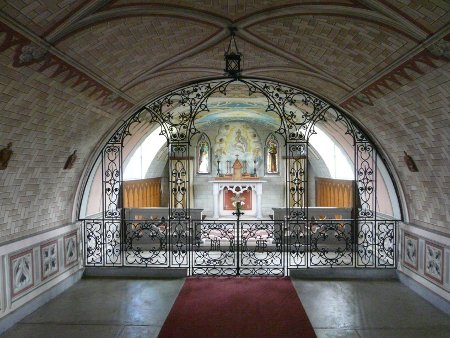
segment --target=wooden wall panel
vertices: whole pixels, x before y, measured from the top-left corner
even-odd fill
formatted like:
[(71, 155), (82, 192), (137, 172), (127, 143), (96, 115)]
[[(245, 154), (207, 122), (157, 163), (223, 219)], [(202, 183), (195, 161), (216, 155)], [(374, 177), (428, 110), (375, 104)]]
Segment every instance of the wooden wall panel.
[(161, 206), (161, 178), (150, 178), (141, 180), (125, 181), (123, 182), (124, 202), (124, 207), (127, 208), (159, 207)]
[(344, 180), (336, 179), (324, 178), (316, 177), (316, 207), (338, 207), (349, 208), (353, 207), (353, 194), (354, 180)]

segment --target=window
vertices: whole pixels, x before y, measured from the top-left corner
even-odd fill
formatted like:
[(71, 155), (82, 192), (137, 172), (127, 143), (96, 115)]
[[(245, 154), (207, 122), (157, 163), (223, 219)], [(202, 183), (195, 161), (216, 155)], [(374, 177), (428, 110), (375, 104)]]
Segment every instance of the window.
[(153, 160), (162, 146), (164, 146), (166, 142), (166, 138), (161, 135), (161, 127), (158, 127), (139, 145), (132, 155), (131, 158), (125, 168), (123, 176), (124, 180), (133, 180), (144, 179), (148, 169)]

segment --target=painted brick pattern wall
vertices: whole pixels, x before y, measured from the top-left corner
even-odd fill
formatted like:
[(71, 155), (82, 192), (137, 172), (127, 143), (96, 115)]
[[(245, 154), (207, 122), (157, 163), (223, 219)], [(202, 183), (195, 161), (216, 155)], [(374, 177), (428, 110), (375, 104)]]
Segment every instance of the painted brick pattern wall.
[(389, 31), (384, 31), (380, 26), (358, 21), (351, 22), (346, 18), (332, 18), (324, 16), (312, 17), (290, 17), (273, 19), (264, 23), (250, 28), (252, 33), (274, 43), (278, 47), (311, 62), (314, 65), (324, 70), (342, 80), (349, 85), (354, 86), (360, 85), (364, 80), (380, 71), (414, 45), (412, 41), (400, 34)]
[[(71, 222), (75, 192), (87, 159), (93, 148), (113, 124), (112, 113), (121, 113), (99, 107), (99, 103), (61, 83), (58, 78), (51, 79), (30, 67), (13, 68), (10, 64), (12, 51), (0, 54), (0, 146), (4, 147), (9, 142), (13, 143), (13, 154), (7, 169), (0, 171), (0, 242), (20, 237)], [(76, 148), (78, 158), (73, 169), (63, 170), (66, 159)]]
[(184, 50), (191, 48), (209, 36), (216, 28), (202, 23), (186, 21), (174, 18), (158, 17), (145, 17), (141, 18), (127, 18), (104, 23), (97, 25), (94, 30), (84, 30), (63, 41), (57, 45), (59, 49), (96, 73), (113, 85), (120, 87), (125, 85), (144, 69), (148, 69), (162, 62), (172, 55), (176, 55)]
[[(450, 179), (450, 68), (448, 63), (444, 63), (437, 69), (427, 69), (423, 75), (374, 101), (375, 107), (365, 106), (359, 109), (355, 109), (353, 113), (364, 125), (368, 127), (389, 156), (399, 176), (405, 195), (411, 223), (446, 232), (450, 232), (450, 213), (449, 209)], [(403, 160), (404, 151), (412, 156), (418, 166), (419, 172), (410, 172)]]
[(0, 2), (0, 9), (12, 17), (16, 17), (18, 21), (27, 26), (34, 32), (41, 34), (51, 27), (57, 24), (62, 19), (72, 10), (73, 10), (83, 2), (83, 0), (48, 1), (22, 0), (5, 0)]

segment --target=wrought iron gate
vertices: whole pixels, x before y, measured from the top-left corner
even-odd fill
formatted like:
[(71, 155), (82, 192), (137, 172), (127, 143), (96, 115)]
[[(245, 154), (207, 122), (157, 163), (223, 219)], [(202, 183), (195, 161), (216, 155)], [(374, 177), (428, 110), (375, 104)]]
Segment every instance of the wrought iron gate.
[(282, 223), (270, 221), (246, 221), (239, 220), (233, 221), (195, 222), (195, 242), (192, 251), (191, 275), (274, 275), (281, 276), (286, 274), (281, 234), (283, 227)]
[[(377, 211), (377, 163), (382, 159), (370, 139), (349, 116), (317, 96), (306, 91), (286, 85), (258, 79), (219, 79), (202, 82), (173, 91), (156, 99), (142, 107), (117, 130), (104, 147), (97, 161), (101, 164), (102, 212), (96, 219), (84, 219), (84, 250), (86, 266), (185, 267), (192, 275), (287, 275), (291, 269), (327, 266), (380, 267), (396, 267), (396, 221), (383, 218)], [(208, 111), (208, 100), (214, 93), (226, 94), (227, 87), (237, 83), (245, 87), (250, 95), (262, 95), (267, 101), (267, 111), (276, 114), (280, 120), (280, 126), (275, 132), (284, 139), (286, 164), (285, 181), (285, 219), (268, 221), (252, 220), (221, 221), (195, 220), (191, 218), (190, 200), (189, 155), (192, 137), (199, 133), (195, 125), (197, 114)], [(123, 153), (124, 141), (130, 134), (131, 125), (144, 122), (158, 124), (168, 143), (170, 201), (166, 219), (150, 220), (127, 219), (121, 197), (123, 178)], [(308, 210), (308, 168), (306, 160), (309, 155), (309, 138), (316, 133), (315, 126), (328, 121), (338, 124), (345, 135), (349, 135), (353, 143), (354, 191), (353, 218), (346, 220), (319, 220), (311, 218)]]

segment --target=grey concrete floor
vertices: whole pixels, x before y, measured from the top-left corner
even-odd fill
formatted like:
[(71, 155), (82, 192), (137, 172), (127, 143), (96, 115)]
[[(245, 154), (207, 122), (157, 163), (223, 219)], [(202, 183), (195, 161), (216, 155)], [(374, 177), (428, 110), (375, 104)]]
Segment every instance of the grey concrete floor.
[[(185, 280), (183, 279), (133, 279), (87, 278), (80, 281), (68, 290), (28, 316), (1, 337), (43, 337), (47, 338), (58, 337), (70, 338), (75, 337), (156, 337)], [(294, 279), (293, 282), (318, 337), (403, 337), (407, 338), (420, 337), (450, 337), (450, 318), (397, 281), (319, 281)]]
[(293, 282), (298, 294), (318, 337), (334, 337), (395, 338), (399, 337), (406, 338), (443, 338), (450, 337), (450, 317), (432, 305), (396, 280), (382, 281), (357, 281), (353, 280), (331, 281), (309, 281), (294, 279)]

